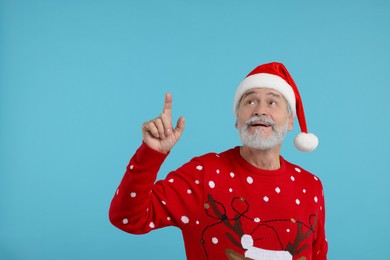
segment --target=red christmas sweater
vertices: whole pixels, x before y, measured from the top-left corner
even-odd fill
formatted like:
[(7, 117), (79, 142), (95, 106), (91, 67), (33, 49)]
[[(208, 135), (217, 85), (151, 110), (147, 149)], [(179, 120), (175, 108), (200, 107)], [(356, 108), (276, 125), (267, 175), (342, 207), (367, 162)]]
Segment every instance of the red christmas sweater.
[(112, 200), (109, 212), (110, 222), (121, 230), (135, 234), (147, 233), (155, 229), (167, 226), (175, 226), (181, 229), (183, 236), (187, 258), (191, 260), (208, 259), (267, 259), (322, 260), (327, 258), (327, 242), (325, 236), (325, 213), (323, 189), (319, 178), (299, 167), (288, 162), (280, 156), (281, 168), (277, 170), (264, 170), (256, 168), (242, 158), (238, 147), (219, 153), (210, 153), (193, 159), (175, 171), (168, 174), (165, 180), (156, 181), (156, 177), (166, 155), (149, 148), (144, 142), (131, 159), (124, 176)]

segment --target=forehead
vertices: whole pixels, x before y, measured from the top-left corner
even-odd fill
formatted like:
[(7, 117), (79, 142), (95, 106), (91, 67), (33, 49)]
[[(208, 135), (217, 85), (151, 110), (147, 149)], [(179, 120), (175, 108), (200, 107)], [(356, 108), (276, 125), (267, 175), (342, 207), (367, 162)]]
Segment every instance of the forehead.
[(242, 95), (242, 99), (247, 97), (254, 96), (272, 96), (278, 98), (282, 98), (283, 96), (280, 92), (274, 89), (268, 88), (253, 88), (248, 90)]

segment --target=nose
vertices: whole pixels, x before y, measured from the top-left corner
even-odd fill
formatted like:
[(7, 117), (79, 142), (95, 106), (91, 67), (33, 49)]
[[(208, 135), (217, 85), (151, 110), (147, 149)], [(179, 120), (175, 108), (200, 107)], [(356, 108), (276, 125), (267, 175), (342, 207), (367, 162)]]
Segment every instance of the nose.
[(265, 105), (262, 105), (261, 103), (259, 104), (255, 107), (253, 111), (252, 116), (258, 116), (267, 115), (267, 110)]

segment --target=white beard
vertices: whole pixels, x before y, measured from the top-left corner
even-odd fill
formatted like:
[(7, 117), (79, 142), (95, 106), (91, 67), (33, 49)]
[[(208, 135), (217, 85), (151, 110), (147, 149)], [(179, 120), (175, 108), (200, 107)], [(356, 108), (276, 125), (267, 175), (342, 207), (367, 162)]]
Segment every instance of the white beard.
[[(278, 128), (275, 125), (274, 121), (265, 116), (261, 116), (259, 117), (253, 117), (245, 122), (246, 123), (238, 127), (241, 141), (245, 145), (251, 148), (258, 150), (266, 150), (274, 148), (281, 144), (284, 139), (286, 133), (288, 129), (288, 118), (283, 125)], [(254, 121), (262, 121), (271, 124), (272, 130), (271, 136), (264, 138), (262, 136), (261, 130), (257, 129), (255, 131), (252, 135), (248, 131), (249, 125)]]

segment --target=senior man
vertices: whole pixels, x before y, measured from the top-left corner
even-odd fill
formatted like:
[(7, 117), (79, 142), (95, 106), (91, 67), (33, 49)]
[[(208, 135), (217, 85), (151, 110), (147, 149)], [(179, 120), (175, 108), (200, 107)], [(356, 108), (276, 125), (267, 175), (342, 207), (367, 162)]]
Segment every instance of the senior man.
[(142, 144), (131, 159), (124, 176), (113, 198), (109, 212), (110, 222), (121, 230), (135, 234), (147, 233), (155, 229), (174, 225), (182, 230), (187, 259), (268, 259), (321, 260), (326, 259), (328, 245), (325, 236), (325, 209), (323, 187), (319, 178), (300, 167), (285, 160), (280, 154), (281, 145), (287, 131), (292, 130), (294, 118), (298, 118), (301, 132), (295, 139), (295, 145), (299, 150), (307, 152), (315, 149), (319, 142), (316, 136), (308, 132), (301, 99), (296, 84), (283, 64), (274, 62), (256, 67), (238, 86), (234, 99), (233, 109), (237, 119), (236, 124), (243, 145), (218, 153), (210, 153), (194, 158), (176, 170), (169, 173), (165, 179), (156, 182), (156, 177), (160, 167), (172, 148), (180, 138), (185, 127), (184, 118), (180, 116), (174, 128), (172, 124), (172, 95), (166, 94), (163, 111), (159, 117), (143, 124), (142, 128), (143, 138)]

